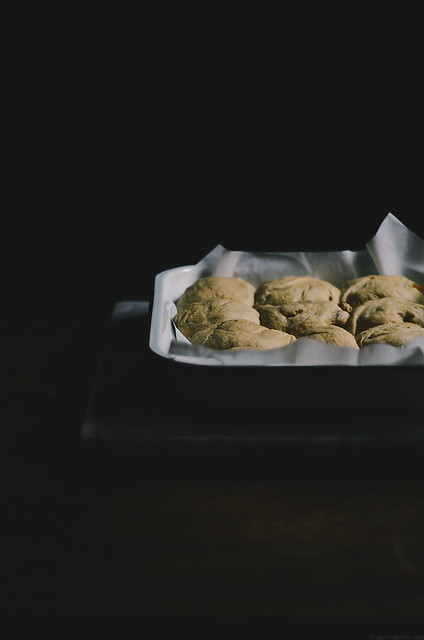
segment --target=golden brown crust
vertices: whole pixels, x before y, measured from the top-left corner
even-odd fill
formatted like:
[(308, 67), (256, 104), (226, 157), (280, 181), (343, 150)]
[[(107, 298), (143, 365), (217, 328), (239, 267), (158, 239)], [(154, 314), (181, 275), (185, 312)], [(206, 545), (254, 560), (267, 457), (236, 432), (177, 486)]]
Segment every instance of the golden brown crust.
[(341, 327), (333, 325), (324, 325), (326, 326), (314, 327), (304, 332), (301, 337), (306, 337), (315, 339), (325, 343), (340, 346), (351, 347), (357, 349), (358, 347), (357, 343), (353, 335)]
[(196, 332), (192, 337), (192, 343), (219, 350), (240, 349), (246, 349), (265, 350), (285, 346), (296, 339), (294, 336), (281, 331), (269, 329), (258, 324), (245, 320), (239, 320), (235, 319), (226, 321), (217, 326), (209, 328)]
[(327, 281), (309, 276), (287, 276), (266, 281), (260, 284), (255, 293), (255, 307), (268, 304), (277, 305), (289, 302), (295, 302), (303, 300), (315, 301), (319, 300), (334, 301), (338, 302), (340, 295), (339, 289)]
[(262, 282), (256, 290), (250, 283), (239, 278), (209, 277), (199, 279), (188, 287), (177, 302), (177, 312), (174, 318), (175, 326), (193, 343), (220, 350), (239, 349), (269, 349), (287, 345), (297, 338), (308, 337), (333, 345), (360, 348), (368, 344), (383, 343), (400, 346), (415, 337), (424, 336), (424, 288), (403, 276), (370, 275), (345, 281), (340, 289), (326, 281), (308, 276), (287, 276)]
[(406, 322), (416, 324), (424, 328), (424, 305), (393, 297), (388, 297), (369, 300), (353, 309), (346, 324), (346, 329), (355, 335), (374, 326), (391, 323), (396, 324), (400, 324)]
[(357, 334), (356, 339), (359, 347), (363, 347), (370, 344), (383, 343), (398, 347), (415, 338), (424, 337), (424, 328), (412, 323), (389, 323), (375, 326), (365, 330)]
[(343, 327), (346, 323), (349, 317), (349, 313), (341, 309), (337, 302), (331, 301), (301, 301), (285, 303), (280, 305), (265, 305), (256, 307), (259, 313), (261, 324), (269, 328), (283, 330), (298, 337), (307, 331), (317, 326), (328, 325), (335, 325)]
[(192, 335), (196, 332), (202, 329), (215, 326), (226, 320), (237, 319), (244, 319), (259, 325), (259, 314), (253, 307), (234, 300), (216, 298), (200, 302), (194, 302), (179, 310), (173, 319), (175, 324), (184, 336), (190, 340)]
[(193, 302), (201, 302), (212, 299), (223, 298), (234, 300), (248, 305), (253, 307), (255, 287), (250, 283), (242, 279), (233, 277), (211, 277), (200, 278), (187, 288), (176, 303), (178, 312)]
[(340, 288), (340, 299), (347, 311), (351, 311), (355, 307), (360, 305), (369, 300), (388, 297), (394, 297), (424, 305), (424, 288), (413, 281), (403, 276), (375, 275), (368, 275), (361, 277), (349, 280), (343, 283)]

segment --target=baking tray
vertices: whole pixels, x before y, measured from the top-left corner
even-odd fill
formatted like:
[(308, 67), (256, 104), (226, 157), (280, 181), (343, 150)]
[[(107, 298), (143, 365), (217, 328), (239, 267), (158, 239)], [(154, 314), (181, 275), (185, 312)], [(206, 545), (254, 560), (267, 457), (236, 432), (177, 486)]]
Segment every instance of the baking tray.
[[(203, 365), (235, 365), (252, 366), (265, 365), (286, 370), (302, 365), (318, 367), (323, 365), (352, 366), (402, 365), (404, 369), (411, 365), (424, 367), (424, 338), (417, 338), (398, 348), (383, 344), (368, 345), (359, 350), (320, 343), (316, 340), (303, 337), (284, 347), (264, 351), (246, 350), (232, 351), (219, 351), (191, 345), (172, 325), (172, 319), (176, 311), (175, 302), (189, 285), (201, 277), (210, 276), (240, 277), (255, 286), (266, 280), (287, 275), (310, 276), (326, 280), (339, 287), (349, 279), (373, 274), (400, 275), (409, 278), (424, 287), (424, 240), (411, 231), (390, 212), (383, 220), (375, 234), (362, 250), (349, 250), (313, 252), (257, 252), (229, 251), (219, 244), (195, 265), (178, 267), (160, 273), (155, 277), (150, 338), (149, 344), (152, 350), (164, 359), (194, 364), (199, 372)], [(356, 384), (367, 375), (364, 371)], [(399, 370), (390, 374), (395, 377), (399, 374)]]
[[(178, 355), (178, 344), (172, 352), (173, 339), (172, 310), (167, 301), (176, 300), (192, 282), (211, 273), (198, 265), (190, 265), (166, 270), (156, 276), (150, 316), (149, 346), (164, 368), (172, 370), (180, 396), (193, 407), (237, 411), (254, 411), (266, 414), (277, 414), (317, 412), (348, 413), (362, 414), (366, 412), (385, 414), (394, 412), (423, 412), (424, 366), (414, 363), (414, 349), (402, 349), (405, 356), (403, 364), (391, 365), (328, 365), (264, 366), (222, 365), (219, 361), (201, 356), (202, 348), (192, 348), (195, 354), (200, 354), (196, 359)], [(350, 350), (334, 346), (334, 350)]]
[[(421, 414), (423, 410), (424, 366), (416, 364), (414, 348), (401, 350), (404, 357), (401, 364), (392, 365), (364, 364), (356, 366), (342, 364), (330, 365), (311, 364), (290, 366), (250, 365), (224, 365), (218, 360), (201, 355), (206, 352), (210, 355), (211, 350), (193, 347), (194, 359), (179, 353), (172, 323), (172, 308), (169, 304), (170, 299), (176, 301), (186, 288), (197, 279), (212, 274), (201, 264), (173, 268), (157, 274), (154, 285), (153, 302), (151, 306), (149, 346), (162, 367), (172, 372), (181, 402), (188, 405), (192, 411), (215, 411), (235, 413), (240, 412), (259, 416), (271, 416), (283, 422), (285, 416), (316, 414), (337, 415), (341, 421), (346, 414), (363, 415), (369, 414), (387, 416), (395, 412), (402, 416), (411, 413)], [(338, 352), (351, 350), (340, 347), (333, 347)], [(318, 344), (318, 348), (330, 346)], [(387, 349), (388, 345), (377, 345)], [(418, 357), (422, 359), (422, 350)]]

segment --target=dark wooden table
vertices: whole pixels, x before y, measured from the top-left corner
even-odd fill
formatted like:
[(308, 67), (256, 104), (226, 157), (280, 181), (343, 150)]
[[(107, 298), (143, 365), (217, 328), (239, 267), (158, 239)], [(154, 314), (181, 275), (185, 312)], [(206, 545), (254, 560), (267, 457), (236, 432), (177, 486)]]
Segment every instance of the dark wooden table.
[(177, 457), (166, 446), (149, 448), (142, 459), (83, 451), (79, 434), (107, 330), (103, 323), (79, 324), (2, 325), (0, 369), (0, 481), (1, 503), (0, 552), (0, 627), (5, 640), (17, 633), (52, 632), (53, 637), (82, 637), (82, 633), (113, 631), (115, 637), (162, 637), (172, 638), (180, 631), (193, 638), (240, 637), (279, 638), (369, 638), (399, 634), (424, 635), (424, 482), (422, 445), (347, 448), (339, 451), (294, 446), (286, 456), (274, 460), (267, 451), (212, 447), (187, 450)]

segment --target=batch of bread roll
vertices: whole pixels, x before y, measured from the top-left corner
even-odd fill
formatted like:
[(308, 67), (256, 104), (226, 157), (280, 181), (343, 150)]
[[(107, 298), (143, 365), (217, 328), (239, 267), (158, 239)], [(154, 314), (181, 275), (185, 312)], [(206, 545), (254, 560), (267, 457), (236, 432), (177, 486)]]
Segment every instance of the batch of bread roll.
[(346, 281), (339, 287), (319, 278), (291, 275), (262, 282), (257, 288), (245, 280), (235, 277), (206, 277), (198, 280), (188, 287), (176, 302), (177, 312), (173, 319), (176, 327), (193, 344), (220, 350), (253, 349), (263, 350), (284, 346), (300, 338), (305, 337), (338, 346), (352, 347), (356, 349), (375, 343), (383, 343), (400, 347), (413, 338), (424, 337), (424, 287), (403, 276), (369, 275)]

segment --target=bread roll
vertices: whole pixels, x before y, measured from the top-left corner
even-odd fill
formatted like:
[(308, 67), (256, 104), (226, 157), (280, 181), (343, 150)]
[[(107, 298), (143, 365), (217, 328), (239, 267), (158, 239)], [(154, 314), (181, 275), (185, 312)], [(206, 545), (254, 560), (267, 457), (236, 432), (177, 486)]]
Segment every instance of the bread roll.
[(377, 275), (368, 275), (361, 277), (349, 280), (343, 283), (340, 288), (340, 300), (346, 310), (350, 312), (353, 308), (360, 305), (369, 300), (390, 297), (401, 298), (401, 299), (420, 304), (424, 304), (424, 288), (411, 280), (403, 276)]
[(306, 300), (311, 300), (338, 301), (340, 294), (339, 289), (330, 283), (320, 279), (308, 276), (288, 276), (266, 281), (260, 284), (255, 293), (255, 306), (259, 306), (268, 304), (277, 305), (289, 302), (294, 302)]
[(357, 349), (358, 347), (357, 343), (353, 335), (343, 328), (335, 325), (324, 325), (326, 326), (314, 327), (304, 332), (301, 337), (306, 337), (318, 340), (325, 343), (341, 346), (351, 347)]
[(184, 336), (190, 340), (193, 334), (202, 329), (215, 326), (226, 320), (237, 319), (244, 319), (259, 325), (259, 314), (253, 307), (237, 301), (223, 298), (217, 298), (200, 302), (194, 302), (186, 306), (177, 312), (173, 319), (175, 324)]
[(406, 322), (416, 324), (424, 328), (424, 305), (393, 297), (388, 297), (369, 300), (353, 309), (346, 324), (346, 329), (355, 335), (365, 330), (378, 325), (391, 323), (398, 324)]
[(367, 345), (379, 343), (389, 344), (393, 346), (400, 347), (412, 339), (420, 337), (424, 337), (424, 328), (412, 323), (389, 323), (375, 326), (365, 330), (357, 334), (356, 339), (359, 347), (363, 347)]
[(219, 298), (224, 298), (237, 301), (252, 307), (254, 300), (255, 287), (250, 283), (242, 279), (233, 277), (215, 277), (211, 276), (202, 278), (196, 281), (186, 289), (176, 303), (178, 311), (184, 308), (189, 304)]
[(238, 319), (226, 321), (216, 326), (196, 332), (192, 337), (192, 343), (219, 350), (225, 350), (237, 348), (263, 350), (275, 348), (287, 345), (296, 339), (294, 336), (281, 331), (269, 329), (248, 320)]
[(349, 317), (349, 313), (341, 309), (336, 301), (326, 301), (308, 301), (290, 302), (279, 305), (270, 305), (256, 306), (259, 313), (261, 324), (266, 327), (285, 331), (299, 337), (305, 332), (317, 326), (328, 325), (335, 325), (343, 327), (346, 323)]

